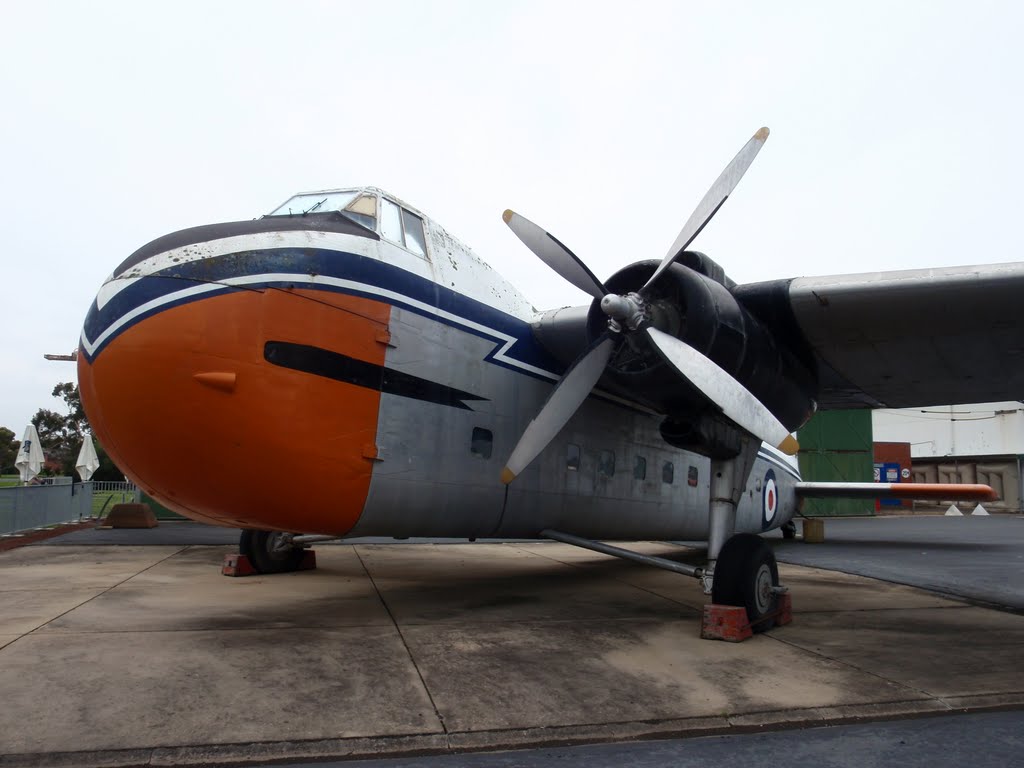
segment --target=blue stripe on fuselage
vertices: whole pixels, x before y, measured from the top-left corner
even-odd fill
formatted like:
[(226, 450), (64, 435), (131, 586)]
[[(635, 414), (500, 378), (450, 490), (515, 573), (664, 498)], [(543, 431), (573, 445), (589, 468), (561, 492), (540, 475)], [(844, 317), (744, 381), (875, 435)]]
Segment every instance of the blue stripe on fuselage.
[[(87, 356), (91, 361), (116, 336), (142, 319), (170, 308), (225, 292), (287, 286), (337, 292), (380, 300), (452, 325), (497, 343), (485, 360), (547, 381), (551, 378), (517, 366), (516, 362), (559, 376), (565, 369), (534, 338), (528, 322), (393, 265), (348, 252), (309, 248), (282, 248), (248, 251), (174, 265), (137, 281), (120, 291), (101, 309), (93, 302), (84, 325), (84, 335), (93, 343), (124, 316), (150, 302), (159, 304), (127, 322)], [(252, 276), (258, 279), (241, 287), (227, 285), (200, 295), (175, 298), (174, 294), (199, 284), (211, 285), (223, 280)], [(437, 309), (496, 333), (492, 333), (425, 311), (418, 303)], [(369, 286), (367, 290), (329, 285), (316, 277), (336, 278)], [(509, 360), (493, 359), (506, 343), (506, 336), (516, 340), (503, 356)], [(395, 295), (385, 298), (373, 291), (374, 286)], [(259, 275), (275, 275), (278, 279), (259, 281)], [(168, 303), (158, 302), (165, 296)]]

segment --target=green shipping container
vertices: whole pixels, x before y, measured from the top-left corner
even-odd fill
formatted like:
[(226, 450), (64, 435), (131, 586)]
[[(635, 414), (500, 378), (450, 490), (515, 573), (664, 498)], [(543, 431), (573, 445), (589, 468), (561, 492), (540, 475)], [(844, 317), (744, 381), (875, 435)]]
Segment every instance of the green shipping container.
[[(871, 410), (820, 411), (798, 433), (800, 448), (798, 459), (803, 480), (810, 482), (873, 482), (873, 440)], [(875, 510), (874, 502), (869, 500), (843, 499), (806, 499), (802, 513), (812, 516), (873, 515)]]

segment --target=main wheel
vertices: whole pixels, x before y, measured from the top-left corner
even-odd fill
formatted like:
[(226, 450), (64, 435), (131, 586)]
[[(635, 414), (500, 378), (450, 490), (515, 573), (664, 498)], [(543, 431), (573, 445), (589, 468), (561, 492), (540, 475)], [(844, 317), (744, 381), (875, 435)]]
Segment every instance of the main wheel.
[(297, 570), (302, 561), (304, 552), (302, 548), (292, 547), (279, 551), (274, 549), (283, 533), (247, 529), (242, 531), (239, 546), (240, 553), (247, 556), (255, 569), (261, 573), (281, 573)]
[(763, 618), (777, 609), (778, 597), (774, 587), (778, 586), (778, 568), (772, 549), (761, 537), (747, 533), (733, 535), (723, 546), (716, 562), (712, 587), (712, 601), (716, 604), (741, 606), (745, 608), (753, 632), (764, 632), (774, 626), (774, 618), (767, 619)]

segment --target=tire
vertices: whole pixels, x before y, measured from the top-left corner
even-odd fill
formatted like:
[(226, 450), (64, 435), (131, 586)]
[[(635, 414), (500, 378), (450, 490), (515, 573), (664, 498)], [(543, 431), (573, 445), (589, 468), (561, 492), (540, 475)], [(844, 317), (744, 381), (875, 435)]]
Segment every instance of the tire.
[(770, 589), (778, 584), (778, 568), (772, 549), (761, 537), (747, 533), (740, 533), (730, 538), (723, 547), (716, 562), (712, 590), (712, 603), (744, 607), (753, 632), (763, 632), (774, 627), (774, 618), (764, 619), (766, 615), (775, 612), (778, 604), (778, 595)]
[(304, 549), (295, 547), (276, 553), (273, 548), (279, 533), (246, 529), (242, 531), (239, 544), (239, 553), (247, 556), (250, 562), (259, 573), (267, 574), (288, 572), (297, 570), (302, 561), (304, 554)]
[(787, 540), (794, 540), (796, 537), (796, 525), (794, 521), (791, 520), (781, 526), (782, 537)]

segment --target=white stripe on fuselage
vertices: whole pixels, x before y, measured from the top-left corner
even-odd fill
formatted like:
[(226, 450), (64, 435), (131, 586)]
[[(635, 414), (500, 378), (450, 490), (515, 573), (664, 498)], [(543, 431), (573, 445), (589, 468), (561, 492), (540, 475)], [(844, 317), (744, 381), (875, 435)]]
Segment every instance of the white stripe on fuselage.
[[(431, 282), (436, 282), (430, 262), (386, 241), (339, 233), (308, 230), (255, 233), (228, 237), (179, 247), (149, 257), (128, 269), (121, 275), (106, 282), (97, 295), (97, 306), (100, 310), (115, 296), (141, 277), (155, 274), (172, 267), (242, 252), (289, 248), (313, 248), (348, 253), (386, 263), (399, 268)], [(517, 293), (512, 291), (488, 295), (486, 301), (470, 292), (463, 290), (462, 294), (493, 307), (524, 322), (530, 322), (536, 311)], [(387, 259), (382, 257), (382, 250), (386, 250)]]

